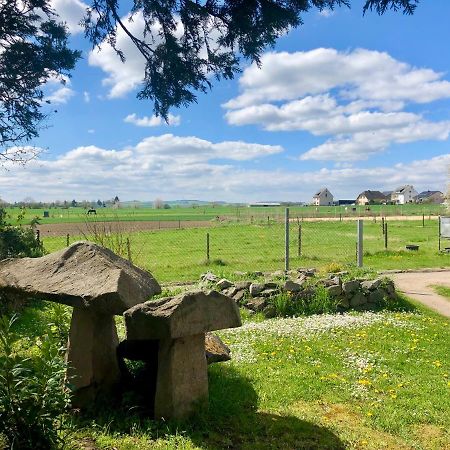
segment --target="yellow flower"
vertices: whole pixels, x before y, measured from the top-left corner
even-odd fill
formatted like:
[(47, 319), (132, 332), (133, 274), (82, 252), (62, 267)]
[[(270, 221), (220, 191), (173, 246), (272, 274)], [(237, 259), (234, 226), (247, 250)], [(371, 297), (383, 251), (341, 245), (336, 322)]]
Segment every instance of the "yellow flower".
[(367, 411), (367, 416), (369, 417), (373, 416), (373, 413), (369, 411), (368, 413)]

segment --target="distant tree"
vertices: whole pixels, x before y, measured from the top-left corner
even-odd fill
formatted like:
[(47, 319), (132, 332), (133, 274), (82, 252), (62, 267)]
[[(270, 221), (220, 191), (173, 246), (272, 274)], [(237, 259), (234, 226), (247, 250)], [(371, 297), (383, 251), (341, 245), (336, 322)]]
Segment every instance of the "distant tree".
[(103, 203), (99, 198), (97, 201), (97, 206), (101, 207), (103, 204)]
[(154, 208), (157, 209), (162, 209), (164, 205), (163, 201), (161, 200), (163, 199), (157, 198), (156, 198), (153, 203)]
[[(212, 79), (231, 79), (239, 70), (239, 57), (259, 63), (262, 52), (275, 44), (277, 38), (303, 23), (301, 15), (314, 8), (321, 10), (350, 5), (351, 0), (173, 0), (133, 0), (129, 20), (122, 19), (124, 2), (117, 0), (91, 0), (84, 22), (86, 36), (96, 47), (106, 40), (114, 48), (121, 60), (125, 62), (125, 55), (117, 45), (117, 29), (123, 30), (145, 59), (142, 88), (136, 96), (140, 99), (151, 99), (154, 103), (154, 112), (167, 120), (169, 108), (186, 106), (196, 101), (196, 92), (205, 92), (212, 87)], [(381, 15), (389, 9), (401, 10), (406, 14), (412, 14), (419, 0), (366, 0), (362, 11), (374, 10)], [(133, 34), (128, 25), (138, 14), (142, 15), (144, 22), (143, 34)]]
[(35, 156), (36, 150), (26, 144), (38, 135), (42, 122), (46, 116), (41, 109), (44, 96), (42, 88), (49, 79), (59, 79), (62, 83), (82, 53), (70, 50), (67, 46), (67, 30), (63, 24), (56, 22), (58, 18), (50, 6), (50, 0), (0, 0), (0, 164), (6, 160), (24, 162)]
[(77, 207), (78, 205), (77, 201), (74, 199), (71, 201), (71, 206), (73, 207)]

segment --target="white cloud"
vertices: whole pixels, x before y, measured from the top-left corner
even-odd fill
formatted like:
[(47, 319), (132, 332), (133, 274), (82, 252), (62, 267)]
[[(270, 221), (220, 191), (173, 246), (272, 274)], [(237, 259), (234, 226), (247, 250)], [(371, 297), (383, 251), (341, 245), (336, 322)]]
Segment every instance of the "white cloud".
[(178, 126), (181, 122), (181, 116), (177, 115), (168, 114), (168, 123), (166, 123), (164, 119), (160, 116), (156, 116), (154, 115), (150, 117), (146, 116), (139, 118), (136, 113), (132, 113), (124, 118), (124, 122), (133, 124), (140, 127), (156, 127), (164, 125), (173, 126)]
[(50, 3), (51, 7), (56, 11), (62, 21), (65, 22), (71, 34), (75, 34), (83, 32), (83, 28), (80, 26), (80, 22), (84, 16), (88, 5), (83, 2), (79, 0), (51, 0)]
[(84, 91), (83, 94), (83, 96), (85, 103), (89, 103), (90, 101), (90, 93), (86, 91)]
[(75, 91), (70, 88), (70, 81), (68, 77), (61, 77), (61, 79), (53, 78), (49, 79), (45, 87), (47, 93), (42, 101), (49, 102), (54, 105), (59, 104), (64, 104), (68, 102), (70, 98), (75, 95)]
[(196, 198), (208, 200), (249, 201), (274, 199), (279, 200), (310, 200), (312, 193), (326, 181), (335, 196), (341, 198), (352, 198), (364, 189), (391, 189), (401, 184), (410, 183), (415, 185), (418, 190), (433, 188), (443, 190), (446, 184), (450, 155), (442, 155), (427, 160), (413, 161), (392, 166), (367, 168), (349, 167), (345, 164), (335, 168), (310, 171), (301, 171), (278, 169), (259, 170), (242, 165), (241, 161), (254, 160), (282, 152), (282, 147), (230, 141), (215, 143), (195, 137), (183, 137), (167, 134), (160, 136), (146, 138), (134, 146), (118, 150), (87, 146), (77, 148), (50, 160), (46, 159), (35, 160), (23, 167), (9, 165), (0, 179), (0, 191), (9, 193), (8, 201), (18, 200), (30, 195), (39, 200), (109, 198), (112, 192), (119, 193), (120, 198), (146, 200), (161, 196), (167, 199), (183, 198)]
[(306, 131), (318, 136), (331, 136), (327, 141), (303, 154), (301, 159), (354, 160), (363, 159), (386, 149), (393, 143), (404, 143), (422, 140), (446, 140), (450, 129), (448, 121), (430, 122), (423, 118), (423, 114), (405, 111), (407, 104), (423, 104), (437, 100), (450, 98), (450, 82), (444, 79), (442, 74), (429, 69), (417, 68), (396, 60), (386, 53), (361, 49), (350, 52), (340, 52), (336, 50), (321, 48), (307, 52), (285, 53), (267, 53), (262, 58), (262, 69), (253, 64), (245, 70), (240, 80), (241, 94), (223, 105), (227, 110), (225, 117), (231, 125), (259, 125), (269, 131)]
[(333, 16), (334, 14), (335, 16), (336, 11), (329, 8), (325, 8), (320, 11), (319, 10), (319, 15), (325, 18), (328, 18)]

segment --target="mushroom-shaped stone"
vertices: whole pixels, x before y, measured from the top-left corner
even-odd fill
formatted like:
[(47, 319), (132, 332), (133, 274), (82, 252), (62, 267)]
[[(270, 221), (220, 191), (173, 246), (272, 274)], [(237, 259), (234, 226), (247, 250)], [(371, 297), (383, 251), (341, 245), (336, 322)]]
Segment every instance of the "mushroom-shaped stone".
[(157, 364), (158, 368), (154, 409), (156, 418), (182, 418), (191, 413), (199, 403), (207, 401), (208, 395), (207, 363), (205, 355), (205, 333), (214, 330), (241, 326), (241, 322), (238, 307), (232, 299), (215, 291), (207, 292), (197, 291), (149, 302), (132, 307), (124, 313), (127, 332), (127, 340), (159, 340)]
[(66, 356), (68, 363), (68, 377), (75, 389), (73, 403), (77, 406), (83, 406), (93, 400), (99, 391), (107, 390), (119, 380), (119, 371), (116, 355), (118, 339), (113, 315), (121, 314), (130, 307), (148, 300), (151, 296), (161, 292), (160, 286), (150, 274), (136, 267), (111, 251), (96, 244), (87, 242), (76, 242), (69, 247), (57, 252), (38, 258), (8, 259), (0, 262), (0, 291), (29, 298), (39, 298), (65, 304), (74, 307), (70, 330), (68, 347)]

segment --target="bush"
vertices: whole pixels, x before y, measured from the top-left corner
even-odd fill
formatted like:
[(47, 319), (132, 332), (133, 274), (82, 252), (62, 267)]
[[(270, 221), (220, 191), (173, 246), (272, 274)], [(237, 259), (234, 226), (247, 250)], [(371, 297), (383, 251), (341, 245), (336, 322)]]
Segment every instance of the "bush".
[(64, 386), (65, 364), (60, 355), (61, 350), (52, 336), (48, 335), (42, 338), (38, 344), (39, 348), (38, 356), (32, 359), (19, 357), (14, 351), (15, 343), (19, 338), (13, 331), (15, 316), (11, 319), (1, 315), (0, 320), (0, 428), (9, 448), (14, 449), (50, 449), (62, 447), (63, 443), (61, 432), (64, 427), (64, 412), (68, 407), (70, 401), (69, 390)]
[(0, 260), (3, 259), (13, 257), (35, 257), (42, 256), (44, 252), (42, 244), (37, 240), (33, 228), (23, 228), (19, 226), (11, 226), (6, 221), (6, 213), (4, 209), (0, 208)]

